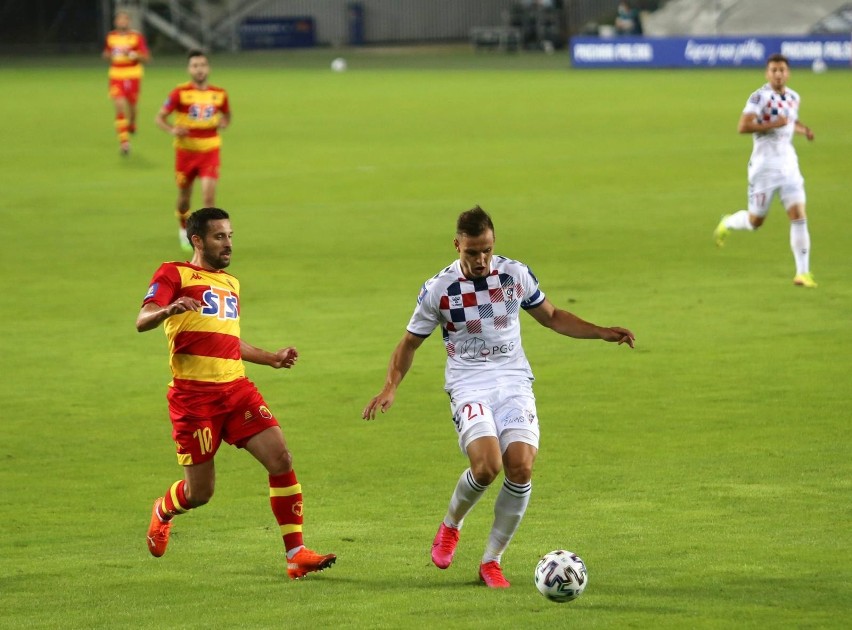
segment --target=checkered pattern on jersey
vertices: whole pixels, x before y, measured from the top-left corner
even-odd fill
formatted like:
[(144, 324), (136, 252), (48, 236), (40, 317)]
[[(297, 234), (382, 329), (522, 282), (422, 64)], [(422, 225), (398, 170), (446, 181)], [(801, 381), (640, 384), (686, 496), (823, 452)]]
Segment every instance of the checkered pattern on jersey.
[(494, 270), (490, 276), (474, 280), (459, 280), (449, 285), (439, 301), (439, 309), (446, 322), (445, 329), (452, 332), (464, 329), (470, 334), (483, 333), (483, 328), (492, 327), (496, 330), (508, 329), (511, 317), (517, 317), (524, 294), (523, 286), (510, 275)]
[(776, 120), (780, 114), (789, 118), (789, 112), (796, 109), (795, 96), (788, 92), (783, 94), (779, 94), (773, 91), (762, 110), (762, 121), (767, 122)]

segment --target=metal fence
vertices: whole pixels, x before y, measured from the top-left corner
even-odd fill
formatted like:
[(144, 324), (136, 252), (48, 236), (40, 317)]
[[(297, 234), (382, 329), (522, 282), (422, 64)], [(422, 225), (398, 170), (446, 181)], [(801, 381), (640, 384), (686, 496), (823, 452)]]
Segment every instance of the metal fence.
[[(191, 36), (194, 40), (215, 48), (236, 47), (238, 23), (245, 17), (311, 16), (316, 26), (316, 42), (321, 45), (342, 45), (352, 43), (352, 11), (355, 6), (360, 11), (362, 43), (373, 44), (457, 41), (466, 41), (475, 27), (508, 26), (519, 10), (549, 10), (556, 16), (560, 39), (582, 32), (590, 24), (613, 19), (618, 0), (212, 0), (205, 2), (184, 0), (0, 0), (0, 50), (8, 51), (17, 49), (55, 52), (98, 48), (111, 24), (111, 13), (118, 6), (131, 5), (140, 14), (151, 14), (144, 27), (155, 43), (179, 42), (174, 46), (187, 47), (176, 32)], [(655, 0), (634, 0), (633, 4), (642, 8), (654, 8), (661, 3)], [(167, 25), (171, 25), (173, 32), (169, 35)]]

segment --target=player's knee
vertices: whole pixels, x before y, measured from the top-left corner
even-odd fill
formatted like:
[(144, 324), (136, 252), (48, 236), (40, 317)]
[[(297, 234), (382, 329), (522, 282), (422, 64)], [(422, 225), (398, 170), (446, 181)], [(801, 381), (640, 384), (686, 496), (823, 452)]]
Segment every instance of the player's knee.
[(488, 486), (495, 480), (501, 469), (501, 466), (499, 462), (495, 462), (485, 461), (471, 466), (471, 473), (476, 483), (482, 486)]
[(507, 464), (505, 469), (506, 471), (505, 476), (510, 481), (517, 484), (525, 484), (530, 482), (532, 475), (532, 462), (520, 462), (522, 463)]
[(765, 218), (760, 216), (750, 215), (749, 220), (753, 229), (758, 229), (763, 225)]
[(292, 469), (292, 454), (286, 447), (281, 453), (270, 462), (267, 468), (270, 475), (279, 475), (289, 473)]
[(209, 484), (197, 485), (193, 487), (187, 485), (185, 490), (187, 499), (190, 504), (193, 508), (202, 506), (208, 503), (211, 499), (214, 493), (214, 484)]

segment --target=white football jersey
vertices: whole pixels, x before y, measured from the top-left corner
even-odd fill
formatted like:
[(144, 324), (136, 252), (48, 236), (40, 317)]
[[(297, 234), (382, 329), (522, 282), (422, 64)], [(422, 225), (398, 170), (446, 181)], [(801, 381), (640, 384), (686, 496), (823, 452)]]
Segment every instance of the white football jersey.
[(798, 93), (788, 88), (780, 95), (767, 83), (751, 95), (742, 113), (754, 114), (760, 123), (777, 119), (780, 114), (787, 118), (787, 123), (784, 127), (776, 128), (766, 132), (753, 134), (753, 149), (749, 164), (750, 172), (765, 170), (776, 170), (791, 174), (798, 172), (798, 159), (792, 142), (795, 131), (795, 124), (798, 119), (800, 100)]
[(436, 327), (441, 326), (447, 357), (444, 388), (450, 393), (457, 386), (490, 388), (518, 378), (534, 379), (521, 343), (519, 314), (522, 309), (530, 309), (542, 304), (546, 296), (539, 288), (538, 280), (527, 266), (520, 262), (496, 255), (492, 257), (490, 274), (485, 277), (473, 280), (465, 279), (459, 259), (424, 283), (417, 300), (417, 305), (407, 327), (409, 332), (420, 337), (428, 337)]

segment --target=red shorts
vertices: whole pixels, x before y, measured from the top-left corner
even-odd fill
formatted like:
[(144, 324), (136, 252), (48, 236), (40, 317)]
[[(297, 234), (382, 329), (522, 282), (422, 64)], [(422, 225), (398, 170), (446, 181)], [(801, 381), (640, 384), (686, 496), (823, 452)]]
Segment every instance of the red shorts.
[(210, 151), (202, 152), (176, 149), (176, 180), (179, 188), (185, 188), (191, 185), (196, 177), (218, 179), (220, 162), (220, 150), (217, 148)]
[(270, 427), (280, 426), (254, 384), (246, 378), (242, 378), (221, 388), (206, 390), (189, 390), (170, 387), (168, 393), (169, 413), (173, 428), (172, 436), (177, 446), (178, 463), (182, 465), (198, 464), (212, 459), (223, 441), (242, 449), (250, 438)]
[(138, 101), (140, 89), (140, 79), (121, 79), (123, 80), (109, 79), (109, 95), (111, 99), (124, 98), (130, 103), (135, 105)]

